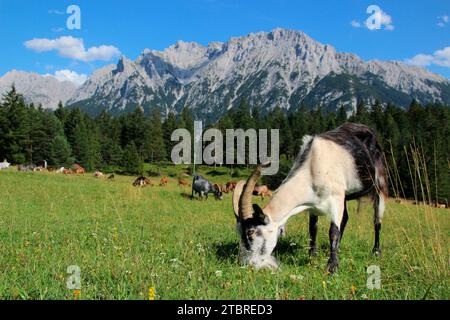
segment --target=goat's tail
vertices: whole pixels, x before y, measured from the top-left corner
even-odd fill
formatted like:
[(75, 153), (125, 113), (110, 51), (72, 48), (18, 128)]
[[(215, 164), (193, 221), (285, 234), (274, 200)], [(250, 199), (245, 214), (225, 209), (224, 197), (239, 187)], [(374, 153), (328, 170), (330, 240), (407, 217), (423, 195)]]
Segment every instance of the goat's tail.
[(371, 142), (372, 146), (372, 152), (374, 164), (375, 172), (375, 180), (376, 192), (385, 198), (389, 197), (388, 196), (388, 186), (387, 165), (385, 157), (381, 147), (374, 134)]

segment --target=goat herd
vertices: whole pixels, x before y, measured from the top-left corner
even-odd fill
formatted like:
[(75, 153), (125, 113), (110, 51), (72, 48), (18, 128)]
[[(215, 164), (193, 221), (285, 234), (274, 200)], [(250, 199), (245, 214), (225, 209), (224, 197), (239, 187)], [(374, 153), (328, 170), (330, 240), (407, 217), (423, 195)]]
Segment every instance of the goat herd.
[[(192, 189), (191, 198), (194, 198), (194, 194), (196, 194), (201, 198), (208, 198), (208, 194), (213, 194), (217, 200), (223, 200), (223, 193), (228, 193), (233, 192), (236, 186), (237, 182), (235, 181), (230, 181), (225, 184), (213, 183), (209, 181), (200, 175), (194, 175), (192, 183)], [(261, 196), (261, 198), (269, 197), (273, 196), (271, 190), (265, 185), (256, 185), (253, 194), (257, 196)], [(138, 187), (155, 186), (155, 184), (148, 178), (144, 176), (140, 176), (133, 182), (133, 186)], [(180, 178), (178, 180), (178, 187), (191, 187), (191, 185), (186, 179)], [(169, 177), (162, 177), (159, 182), (159, 186), (164, 187), (169, 184)]]
[[(192, 183), (192, 191), (191, 198), (193, 198), (195, 193), (201, 198), (208, 198), (208, 194), (213, 194), (217, 200), (222, 200), (223, 193), (230, 193), (235, 189), (237, 182), (235, 181), (230, 181), (225, 184), (213, 183), (199, 175), (194, 175)], [(43, 161), (37, 164), (18, 165), (17, 168), (19, 172), (52, 172), (67, 175), (76, 175), (85, 174), (86, 172), (85, 168), (78, 164), (74, 164), (71, 168), (59, 167), (61, 168), (54, 168), (48, 167), (46, 161)], [(253, 195), (263, 198), (272, 196), (272, 192), (267, 185), (256, 185), (253, 192)], [(138, 187), (154, 186), (155, 184), (148, 178), (144, 176), (139, 176), (132, 184), (133, 186)], [(93, 176), (100, 179), (105, 178), (109, 180), (114, 180), (115, 176), (113, 173), (108, 176), (100, 171), (94, 171)], [(183, 187), (191, 187), (191, 184), (186, 179), (180, 178), (178, 180), (178, 186)], [(162, 177), (159, 182), (159, 186), (164, 187), (168, 186), (169, 182), (169, 177)], [(5, 160), (4, 162), (0, 163), (0, 170), (9, 168), (11, 164)], [(185, 177), (190, 177), (186, 173)]]

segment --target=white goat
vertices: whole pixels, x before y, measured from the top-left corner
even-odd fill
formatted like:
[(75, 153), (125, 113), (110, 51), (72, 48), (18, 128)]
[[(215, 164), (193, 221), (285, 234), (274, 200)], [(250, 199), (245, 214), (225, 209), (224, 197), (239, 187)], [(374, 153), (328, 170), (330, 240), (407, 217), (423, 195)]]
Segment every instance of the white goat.
[(272, 254), (277, 242), (279, 231), (290, 217), (305, 210), (315, 208), (310, 213), (310, 255), (316, 255), (316, 244), (318, 212), (329, 217), (331, 221), (329, 233), (330, 253), (327, 270), (332, 273), (338, 269), (339, 262), (338, 257), (339, 245), (348, 219), (346, 201), (356, 199), (368, 194), (372, 195), (374, 210), (375, 238), (374, 253), (380, 255), (379, 234), (388, 191), (384, 155), (373, 131), (365, 125), (347, 123), (337, 129), (314, 136), (306, 136), (303, 140), (304, 144), (290, 172), (264, 209), (251, 203), (253, 189), (261, 173), (261, 167), (256, 168), (247, 181), (239, 181), (233, 195), (233, 206), (237, 221), (237, 229), (240, 235), (240, 262), (258, 268), (262, 267), (277, 268), (278, 264)]
[(0, 170), (9, 168), (11, 164), (5, 160), (4, 161), (0, 163)]

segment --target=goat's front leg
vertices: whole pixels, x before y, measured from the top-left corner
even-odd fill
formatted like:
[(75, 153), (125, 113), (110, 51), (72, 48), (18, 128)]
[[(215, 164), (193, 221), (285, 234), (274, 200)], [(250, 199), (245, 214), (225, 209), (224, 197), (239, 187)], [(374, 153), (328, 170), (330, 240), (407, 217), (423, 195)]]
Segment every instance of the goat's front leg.
[(373, 250), (373, 253), (378, 256), (382, 255), (381, 254), (380, 243), (380, 237), (381, 223), (384, 211), (384, 196), (380, 194), (376, 194), (374, 197), (373, 203), (374, 207), (374, 216), (375, 238), (375, 242)]
[(317, 254), (317, 248), (316, 244), (317, 236), (317, 228), (318, 216), (312, 213), (310, 213), (309, 222), (310, 246), (309, 253), (310, 256), (316, 256)]
[(348, 218), (348, 214), (345, 200), (344, 202), (344, 210), (342, 220), (340, 226), (340, 240), (342, 239), (346, 225), (347, 225)]

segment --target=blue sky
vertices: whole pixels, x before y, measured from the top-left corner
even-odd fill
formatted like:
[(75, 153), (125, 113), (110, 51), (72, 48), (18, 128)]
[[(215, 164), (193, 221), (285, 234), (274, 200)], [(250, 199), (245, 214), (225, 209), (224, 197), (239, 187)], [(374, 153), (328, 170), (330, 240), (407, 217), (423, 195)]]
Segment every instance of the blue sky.
[[(450, 78), (450, 0), (403, 1), (399, 0), (374, 1), (354, 0), (317, 0), (311, 1), (289, 0), (185, 0), (148, 1), (132, 0), (125, 1), (81, 0), (77, 1), (53, 0), (44, 1), (0, 0), (0, 37), (3, 43), (0, 53), (0, 76), (12, 69), (54, 74), (64, 69), (67, 73), (60, 76), (70, 77), (69, 70), (75, 78), (80, 74), (90, 75), (93, 70), (106, 64), (115, 63), (121, 54), (134, 59), (146, 48), (161, 50), (180, 40), (198, 42), (204, 45), (211, 41), (225, 41), (232, 37), (259, 31), (269, 31), (277, 27), (301, 30), (320, 42), (331, 44), (339, 51), (352, 52), (366, 60), (371, 59), (408, 61)], [(379, 6), (383, 12), (381, 30), (369, 30), (364, 23), (370, 14), (366, 13), (367, 7), (373, 4)], [(66, 29), (67, 7), (74, 4), (81, 8), (81, 30), (70, 30)]]

